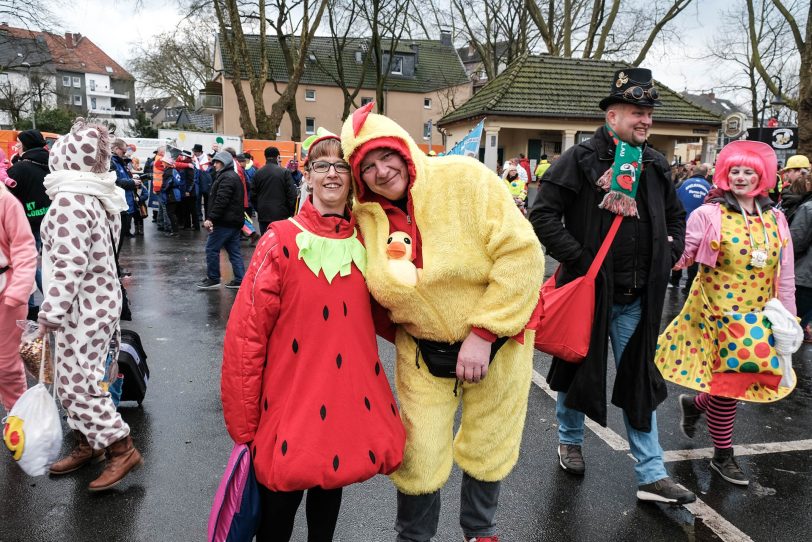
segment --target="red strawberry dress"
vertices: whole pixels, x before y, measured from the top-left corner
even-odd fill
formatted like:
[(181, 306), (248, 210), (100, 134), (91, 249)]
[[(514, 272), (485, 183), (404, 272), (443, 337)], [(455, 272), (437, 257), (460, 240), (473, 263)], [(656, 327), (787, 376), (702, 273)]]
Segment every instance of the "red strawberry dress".
[(231, 438), (238, 443), (250, 442), (257, 481), (272, 491), (292, 491), (317, 487), (332, 489), (368, 479), (378, 473), (388, 474), (400, 467), (406, 435), (378, 354), (367, 286), (363, 275), (367, 255), (357, 236), (354, 217), (321, 216), (308, 200), (296, 218), (272, 223), (256, 249), (231, 312), (225, 336), (221, 390), (225, 421)]

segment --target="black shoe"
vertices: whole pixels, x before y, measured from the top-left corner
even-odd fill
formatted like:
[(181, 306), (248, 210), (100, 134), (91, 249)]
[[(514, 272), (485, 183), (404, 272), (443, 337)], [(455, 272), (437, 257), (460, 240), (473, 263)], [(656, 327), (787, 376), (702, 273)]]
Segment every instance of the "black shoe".
[(165, 237), (176, 237), (178, 234), (174, 232), (170, 231), (166, 231), (164, 234)]
[(676, 484), (671, 478), (667, 477), (652, 483), (638, 486), (637, 497), (638, 500), (652, 502), (658, 502), (670, 504), (684, 504), (696, 501), (696, 494)]
[(737, 463), (734, 456), (733, 448), (723, 449), (715, 448), (713, 457), (710, 466), (715, 471), (724, 479), (729, 482), (738, 485), (745, 486), (749, 485), (749, 481)]
[(210, 279), (208, 277), (199, 282), (195, 284), (198, 289), (215, 289), (219, 288), (221, 284), (219, 280)]
[(235, 279), (227, 283), (226, 283), (225, 287), (231, 289), (239, 289), (241, 285), (241, 281), (238, 281)]
[(702, 416), (703, 412), (694, 405), (694, 396), (684, 394), (679, 395), (679, 402), (681, 413), (681, 423), (680, 425), (682, 433), (688, 438), (692, 438), (695, 436), (697, 424)]
[(582, 453), (582, 447), (579, 445), (559, 444), (558, 449), (559, 464), (562, 469), (567, 472), (576, 475), (583, 475), (585, 471), (585, 462)]

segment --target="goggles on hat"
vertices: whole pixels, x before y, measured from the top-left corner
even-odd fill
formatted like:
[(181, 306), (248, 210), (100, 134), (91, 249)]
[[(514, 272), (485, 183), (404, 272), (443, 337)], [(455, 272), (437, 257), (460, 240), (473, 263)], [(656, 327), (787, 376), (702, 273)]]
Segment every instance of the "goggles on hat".
[(624, 98), (628, 99), (639, 100), (646, 96), (652, 100), (657, 100), (659, 97), (659, 93), (656, 88), (645, 89), (639, 86), (634, 86), (625, 90), (623, 93)]

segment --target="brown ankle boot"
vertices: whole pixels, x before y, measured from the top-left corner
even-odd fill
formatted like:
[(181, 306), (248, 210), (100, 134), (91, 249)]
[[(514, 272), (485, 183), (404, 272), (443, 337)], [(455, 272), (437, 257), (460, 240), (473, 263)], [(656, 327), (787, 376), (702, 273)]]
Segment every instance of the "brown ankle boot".
[(60, 475), (69, 473), (77, 470), (88, 463), (101, 461), (104, 456), (104, 450), (93, 450), (84, 434), (77, 430), (72, 431), (77, 441), (76, 447), (72, 450), (68, 456), (53, 464), (50, 468), (50, 474), (55, 475)]
[(103, 491), (111, 488), (118, 484), (130, 471), (143, 463), (142, 457), (138, 450), (134, 447), (130, 435), (112, 444), (107, 448), (108, 458), (105, 468), (101, 475), (87, 486), (89, 491)]

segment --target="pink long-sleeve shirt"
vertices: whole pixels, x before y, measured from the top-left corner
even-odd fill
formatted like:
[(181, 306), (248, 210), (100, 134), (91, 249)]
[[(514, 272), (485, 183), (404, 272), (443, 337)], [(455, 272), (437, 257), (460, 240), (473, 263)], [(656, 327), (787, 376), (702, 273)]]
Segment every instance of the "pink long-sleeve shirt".
[[(712, 267), (716, 266), (721, 246), (721, 220), (722, 214), (719, 202), (701, 205), (691, 214), (687, 222), (684, 253), (674, 267), (681, 269), (689, 266), (696, 262)], [(777, 284), (777, 297), (789, 312), (796, 315), (794, 260), (792, 241), (785, 215), (780, 211), (774, 208), (772, 210), (776, 217), (781, 245), (779, 274)]]
[(18, 306), (26, 303), (33, 289), (37, 258), (37, 253), (34, 238), (21, 203), (11, 194), (6, 190), (5, 186), (0, 186), (0, 268), (8, 266), (8, 270), (0, 276), (0, 303), (10, 306)]

